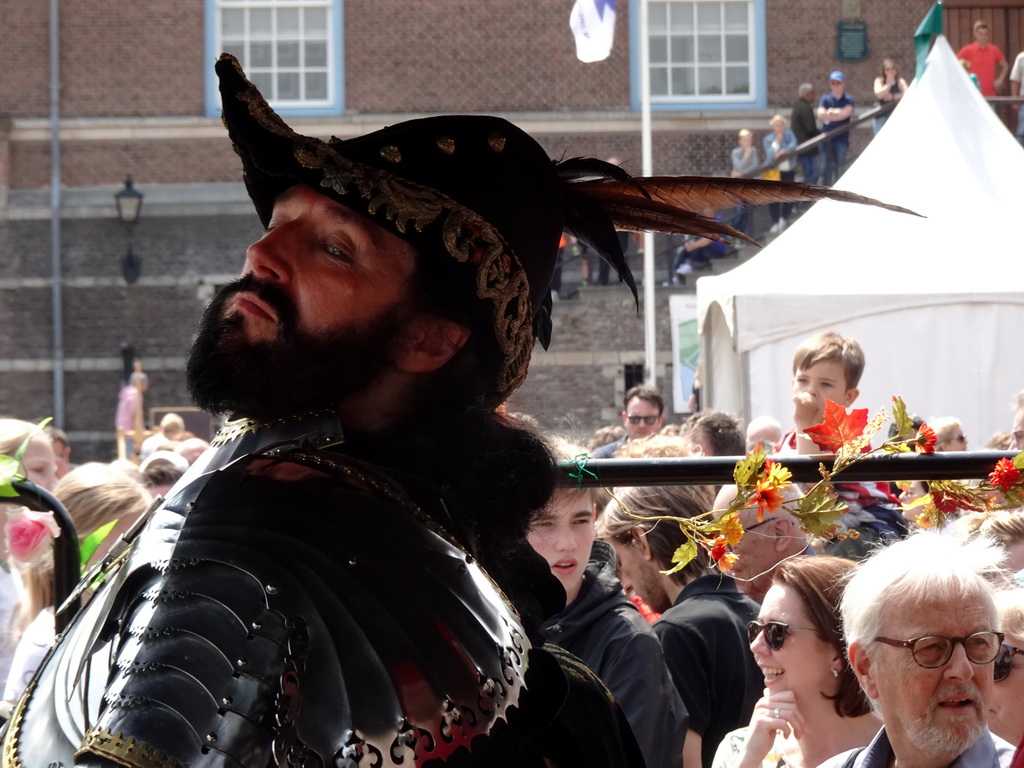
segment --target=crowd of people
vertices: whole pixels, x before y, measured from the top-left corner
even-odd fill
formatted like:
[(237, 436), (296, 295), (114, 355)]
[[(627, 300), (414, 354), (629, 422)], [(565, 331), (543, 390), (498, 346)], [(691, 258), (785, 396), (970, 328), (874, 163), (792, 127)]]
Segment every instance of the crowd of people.
[[(26, 479), (51, 494), (66, 508), (78, 534), (83, 575), (104, 556), (111, 546), (137, 521), (155, 498), (165, 496), (210, 443), (186, 431), (181, 416), (169, 412), (144, 445), (141, 464), (124, 459), (75, 465), (71, 462), (72, 448), (65, 432), (50, 425), (40, 425), (14, 418), (0, 418), (0, 455), (16, 458)], [(0, 547), (0, 677), (6, 681), (0, 707), (0, 715), (6, 718), (24, 691), (55, 638), (53, 581), (54, 559), (48, 544), (59, 533), (55, 523), (18, 504), (0, 503), (5, 525)]]
[[(588, 499), (576, 517), (588, 534), (571, 549), (568, 532), (560, 545), (548, 536), (542, 552), (554, 571), (571, 556), (583, 582), (570, 593), (582, 601), (587, 594), (585, 547), (597, 531), (593, 550), (608, 568), (603, 541), (612, 544), (621, 587), (650, 618), (685, 711), (684, 764), (716, 768), (843, 765), (839, 755), (859, 765), (874, 755), (931, 754), (944, 766), (969, 750), (986, 758), (986, 765), (1004, 765), (1024, 734), (1018, 696), (1024, 688), (1024, 652), (1019, 643), (1024, 595), (1024, 509), (948, 512), (948, 524), (937, 530), (922, 529), (916, 499), (928, 492), (927, 483), (855, 483), (835, 481), (835, 491), (849, 506), (840, 523), (858, 534), (840, 539), (810, 536), (786, 507), (766, 516), (754, 505), (739, 513), (746, 534), (730, 551), (737, 556), (723, 575), (700, 547), (683, 569), (672, 567), (688, 540), (681, 526), (668, 522), (728, 509), (737, 487), (627, 487), (611, 489), (594, 504), (586, 491), (561, 493)], [(660, 392), (642, 384), (625, 393), (619, 432), (605, 427), (592, 437), (588, 455), (595, 457), (737, 456), (758, 449), (772, 455), (822, 452), (805, 431), (822, 420), (826, 398), (848, 408), (855, 403), (866, 360), (856, 340), (825, 332), (809, 339), (796, 350), (793, 366), (793, 427), (786, 431), (774, 417), (756, 417), (744, 428), (738, 419), (718, 411), (699, 411), (680, 424), (669, 424)], [(955, 417), (912, 418), (915, 429), (924, 421), (934, 430), (936, 451), (967, 451), (962, 425)], [(1024, 391), (1014, 403), (1012, 429), (993, 436), (989, 449), (1024, 449)], [(933, 603), (985, 607), (944, 618), (927, 606)], [(932, 677), (933, 688), (893, 685), (888, 676)], [(879, 618), (864, 615), (882, 593), (894, 596)], [(926, 657), (926, 643), (942, 643), (942, 651)], [(803, 491), (791, 485), (785, 499), (794, 501)], [(864, 588), (855, 598), (844, 592), (848, 584)], [(562, 616), (571, 616), (576, 602), (571, 599)], [(858, 627), (852, 639), (845, 628)]]
[[(836, 482), (849, 511), (839, 522), (857, 537), (816, 541), (780, 511), (751, 512), (728, 568), (684, 532), (683, 522), (709, 514), (736, 488), (697, 485), (560, 490), (558, 457), (587, 472), (584, 451), (538, 429), (504, 405), (524, 379), (535, 340), (550, 341), (549, 285), (563, 228), (591, 244), (633, 286), (615, 230), (624, 226), (703, 234), (688, 207), (651, 200), (642, 180), (594, 158), (553, 162), (534, 139), (500, 117), (438, 115), (341, 141), (297, 135), (275, 114), (232, 56), (217, 61), (226, 126), (265, 234), (247, 250), (240, 278), (221, 289), (204, 314), (187, 363), (188, 388), (198, 408), (230, 417), (210, 447), (149, 512), (146, 483), (120, 464), (72, 468), (59, 481), (53, 433), (25, 422), (0, 423), (0, 450), (67, 506), (77, 524), (85, 567), (99, 559), (84, 609), (54, 638), (51, 595), (45, 594), (46, 536), (9, 536), (0, 591), (19, 581), (30, 585), (37, 626), (24, 631), (6, 684), (16, 707), (0, 739), (5, 760), (20, 766), (332, 766), (439, 765), (497, 768), (722, 768), (909, 765), (1007, 768), (1024, 731), (1020, 713), (1021, 654), (1020, 512), (984, 513), (940, 532), (910, 530), (887, 484)], [(806, 431), (822, 420), (826, 398), (846, 407), (855, 402), (865, 361), (857, 341), (826, 332), (802, 343), (794, 356), (792, 429), (762, 418), (747, 436), (729, 415), (704, 411), (685, 425), (666, 425), (665, 403), (656, 389), (640, 386), (625, 392), (621, 435), (604, 435), (592, 456), (634, 457), (738, 455), (752, 441), (775, 452), (817, 452)], [(168, 420), (145, 461), (152, 466), (180, 434)], [(1024, 404), (1018, 401), (1010, 433), (1015, 448), (1024, 446)], [(47, 520), (20, 510), (9, 516), (50, 530)], [(955, 426), (946, 444), (966, 447)]]
[[(764, 177), (789, 181), (797, 178), (808, 183), (832, 185), (845, 170), (849, 145), (849, 129), (857, 103), (849, 91), (844, 73), (840, 69), (830, 72), (827, 90), (819, 98), (814, 83), (800, 83), (788, 119), (779, 113), (772, 117), (759, 149), (753, 132), (747, 128), (739, 130), (736, 147), (731, 150), (729, 172), (733, 176), (750, 176), (767, 166)], [(979, 20), (973, 24), (974, 40), (957, 51), (957, 57), (984, 96), (1006, 95), (1003, 89), (1009, 84), (1009, 96), (1022, 96), (1021, 84), (1024, 79), (1024, 51), (1019, 52), (1011, 67), (998, 47), (991, 42), (991, 31), (987, 21)], [(908, 82), (894, 59), (885, 58), (871, 86), (872, 103), (875, 107), (897, 103), (907, 92)], [(781, 232), (791, 220), (793, 209), (789, 204), (773, 204), (770, 213), (770, 234)], [(1024, 111), (1018, 103), (1010, 106), (1017, 138), (1024, 144)], [(731, 221), (736, 228), (748, 234), (750, 211), (744, 208), (735, 208)], [(878, 134), (892, 112), (884, 111), (872, 120), (873, 134)], [(796, 148), (822, 134), (835, 135), (811, 148), (796, 152)]]

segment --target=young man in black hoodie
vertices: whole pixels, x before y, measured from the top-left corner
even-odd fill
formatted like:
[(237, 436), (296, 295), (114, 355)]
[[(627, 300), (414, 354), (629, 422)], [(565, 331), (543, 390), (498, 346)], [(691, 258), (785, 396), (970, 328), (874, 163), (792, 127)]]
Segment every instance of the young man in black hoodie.
[[(649, 768), (679, 767), (688, 718), (664, 661), (661, 646), (651, 627), (626, 595), (616, 575), (616, 556), (611, 544), (595, 540), (596, 490), (558, 489), (546, 507), (532, 519), (527, 540), (545, 560), (566, 591), (566, 608), (543, 623), (541, 629), (546, 641), (562, 647), (586, 662), (603, 679), (629, 722)], [(553, 452), (565, 461), (584, 452), (582, 447), (558, 445)]]

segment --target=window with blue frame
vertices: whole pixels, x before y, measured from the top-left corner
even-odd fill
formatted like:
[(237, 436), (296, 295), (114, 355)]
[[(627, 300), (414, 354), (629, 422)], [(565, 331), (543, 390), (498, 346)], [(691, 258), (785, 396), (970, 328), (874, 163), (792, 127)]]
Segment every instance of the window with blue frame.
[(652, 104), (697, 102), (708, 103), (750, 102), (756, 98), (755, 57), (755, 0), (650, 0), (648, 8), (651, 98)]
[(287, 112), (339, 113), (342, 107), (341, 0), (213, 0), (212, 26), (217, 50), (231, 53), (237, 57), (251, 80), (276, 110)]

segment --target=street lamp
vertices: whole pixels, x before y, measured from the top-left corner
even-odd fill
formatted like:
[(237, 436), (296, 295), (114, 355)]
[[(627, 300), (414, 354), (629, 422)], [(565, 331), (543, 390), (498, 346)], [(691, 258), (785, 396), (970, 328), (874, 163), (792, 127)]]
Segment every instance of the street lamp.
[(133, 284), (138, 280), (141, 269), (141, 260), (134, 255), (132, 248), (132, 236), (140, 215), (144, 195), (134, 188), (132, 178), (127, 176), (124, 188), (114, 195), (116, 205), (119, 218), (124, 228), (128, 243), (127, 252), (122, 261), (122, 269), (125, 280), (129, 284)]

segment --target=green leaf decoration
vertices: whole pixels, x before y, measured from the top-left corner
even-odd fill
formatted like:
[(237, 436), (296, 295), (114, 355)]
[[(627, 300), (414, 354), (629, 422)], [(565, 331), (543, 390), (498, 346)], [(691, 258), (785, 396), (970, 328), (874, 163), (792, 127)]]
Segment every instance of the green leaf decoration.
[(831, 532), (833, 526), (848, 509), (847, 504), (835, 497), (831, 483), (821, 482), (812, 488), (809, 493), (800, 499), (798, 503), (798, 517), (804, 530), (814, 535), (826, 535)]
[(1024, 471), (1024, 450), (1013, 457), (1012, 461), (1015, 467), (1019, 470)]
[(661, 572), (667, 575), (672, 574), (682, 569), (697, 556), (697, 545), (692, 539), (688, 538), (672, 555), (672, 562), (675, 564), (671, 570)]
[(0, 497), (15, 497), (19, 494), (13, 489), (13, 481), (16, 479), (25, 479), (19, 472), (20, 466), (20, 462), (15, 458), (5, 455), (0, 455)]
[(908, 414), (904, 401), (898, 396), (892, 396), (893, 405), (892, 409), (893, 417), (896, 427), (896, 436), (902, 436), (910, 435), (915, 432), (912, 422)]
[(14, 457), (20, 466), (22, 462), (24, 454), (30, 442), (35, 436), (41, 432), (44, 427), (52, 421), (52, 417), (48, 417), (40, 422), (29, 434), (20, 445)]
[(909, 453), (913, 452), (913, 448), (904, 439), (896, 442), (886, 442), (881, 446), (881, 450), (885, 453), (891, 454), (902, 453)]
[(114, 520), (104, 525), (97, 529), (82, 541), (80, 547), (80, 562), (83, 567), (87, 564), (100, 545), (107, 537), (118, 521)]
[(766, 457), (762, 448), (759, 444), (755, 450), (737, 463), (734, 470), (734, 479), (739, 490), (746, 490), (751, 488), (755, 485), (761, 474)]

